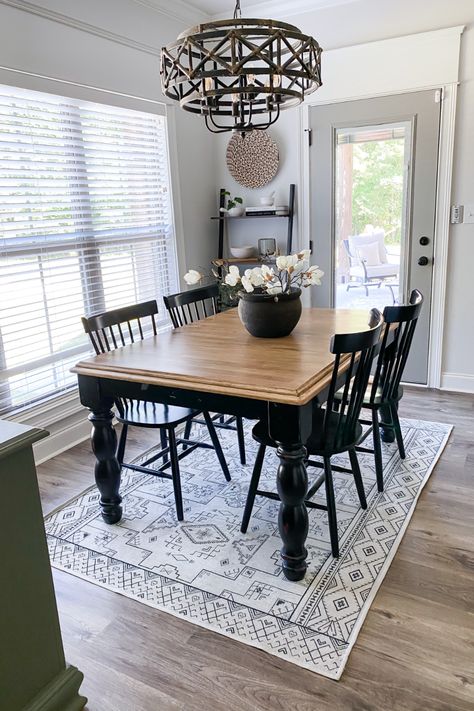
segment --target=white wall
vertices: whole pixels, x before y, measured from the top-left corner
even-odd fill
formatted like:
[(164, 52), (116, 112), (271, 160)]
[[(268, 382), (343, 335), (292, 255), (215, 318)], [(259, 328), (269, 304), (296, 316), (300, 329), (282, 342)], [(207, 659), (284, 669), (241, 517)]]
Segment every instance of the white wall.
[[(461, 41), (460, 80), (458, 99), (452, 198), (453, 203), (474, 203), (474, 4), (473, 0), (378, 0), (356, 0), (358, 1), (317, 10), (299, 16), (289, 15), (286, 19), (317, 39), (324, 49), (328, 50), (463, 24), (467, 25)], [(465, 224), (450, 227), (449, 262), (443, 360), (443, 388), (474, 391), (474, 329), (470, 323), (474, 309), (473, 269), (474, 261), (474, 224)], [(269, 132), (278, 140), (283, 157), (297, 150), (298, 112), (290, 111)], [(284, 159), (281, 170), (269, 187), (280, 192), (286, 190), (286, 184), (295, 171), (293, 161)], [(218, 137), (218, 177), (221, 184), (234, 186), (223, 162), (226, 138)], [(306, 241), (306, 236), (299, 235), (299, 243)], [(324, 78), (324, 51), (322, 57), (323, 82)], [(440, 46), (439, 51), (441, 56), (444, 48)], [(248, 196), (248, 201), (254, 200), (253, 196)]]
[[(446, 323), (444, 331), (443, 388), (474, 392), (474, 281), (473, 276), (474, 254), (474, 224), (451, 225), (448, 271)], [(474, 25), (470, 24), (463, 34), (461, 49), (461, 73), (458, 100), (452, 197), (452, 204), (474, 204)], [(471, 21), (474, 20), (474, 6), (471, 11)]]

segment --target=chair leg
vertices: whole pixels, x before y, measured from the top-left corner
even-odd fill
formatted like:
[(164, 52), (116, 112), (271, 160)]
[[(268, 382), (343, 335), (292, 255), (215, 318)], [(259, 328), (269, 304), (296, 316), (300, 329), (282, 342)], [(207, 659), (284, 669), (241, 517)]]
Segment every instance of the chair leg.
[(206, 410), (203, 414), (209, 433), (214, 448), (225, 477), (227, 481), (231, 481), (231, 478), (222, 448), (215, 429), (212, 419), (209, 414)]
[(392, 419), (394, 425), (396, 438), (400, 456), (403, 460), (406, 456), (400, 422), (398, 415), (397, 407), (394, 403), (390, 408)]
[[(160, 434), (161, 448), (164, 449), (168, 446), (168, 444), (166, 430), (163, 428), (160, 429)], [(168, 455), (164, 455), (162, 459), (163, 463), (165, 463), (169, 461), (169, 459)]]
[(242, 417), (237, 417), (236, 420), (237, 433), (239, 449), (241, 465), (246, 465), (246, 460), (245, 441), (244, 436), (243, 421)]
[(123, 423), (121, 432), (117, 449), (117, 453), (116, 457), (120, 465), (123, 465), (126, 443), (128, 429), (128, 425), (124, 424)]
[(174, 428), (170, 428), (168, 431), (168, 438), (170, 451), (172, 478), (176, 508), (177, 517), (179, 521), (183, 521), (184, 517), (180, 475), (176, 438)]
[[(189, 440), (191, 435), (192, 424), (192, 420), (191, 418), (186, 422), (184, 432), (184, 439)], [(188, 445), (184, 444), (181, 446), (183, 447), (183, 451), (186, 450)]]
[(325, 485), (328, 511), (328, 519), (332, 553), (335, 558), (339, 558), (339, 549), (337, 523), (337, 519), (334, 492), (330, 457), (326, 456), (324, 458)]
[(377, 486), (379, 492), (383, 492), (384, 488), (383, 471), (383, 465), (380, 430), (378, 418), (378, 412), (374, 409), (372, 412), (373, 434), (374, 451)]
[(349, 453), (352, 471), (354, 478), (360, 503), (362, 509), (367, 509), (367, 504), (363, 481), (361, 473), (357, 455), (355, 449), (351, 449), (348, 453)]
[(266, 446), (264, 444), (260, 444), (253, 470), (245, 507), (241, 525), (241, 532), (246, 533), (253, 508), (256, 492), (258, 487), (262, 469), (266, 450)]

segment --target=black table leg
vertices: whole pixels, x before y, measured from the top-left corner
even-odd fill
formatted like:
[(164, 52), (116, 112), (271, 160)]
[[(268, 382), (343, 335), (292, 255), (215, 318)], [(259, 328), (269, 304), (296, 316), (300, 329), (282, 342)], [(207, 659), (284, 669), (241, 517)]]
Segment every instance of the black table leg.
[(115, 400), (109, 395), (105, 395), (101, 386), (101, 380), (95, 377), (78, 375), (79, 390), (81, 403), (91, 411), (89, 418), (92, 425), (91, 442), (96, 459), (95, 468), (95, 480), (101, 496), (100, 503), (103, 518), (106, 523), (112, 524), (120, 521), (122, 516), (121, 497), (119, 493), (121, 468), (117, 458), (117, 438), (112, 423), (114, 414), (111, 409)]
[(276, 449), (280, 460), (277, 476), (277, 488), (281, 502), (278, 523), (283, 545), (281, 552), (283, 571), (287, 579), (297, 581), (304, 577), (307, 566), (306, 562), (307, 552), (304, 544), (308, 533), (308, 515), (305, 500), (308, 483), (307, 474), (305, 465), (306, 449), (301, 445), (294, 446), (282, 444)]
[(280, 460), (277, 475), (277, 488), (281, 502), (279, 516), (279, 530), (283, 545), (281, 550), (282, 566), (285, 577), (293, 581), (298, 581), (304, 577), (307, 567), (306, 561), (307, 555), (305, 544), (308, 531), (308, 516), (305, 500), (308, 483), (305, 462), (308, 453), (302, 443), (306, 441), (311, 430), (312, 408), (307, 406), (300, 408), (269, 403), (269, 428), (271, 436), (278, 442), (277, 454)]
[(104, 521), (109, 524), (117, 523), (122, 517), (121, 497), (119, 493), (121, 468), (116, 456), (117, 444), (116, 432), (112, 425), (114, 414), (110, 409), (105, 411), (94, 411), (88, 416), (93, 427), (91, 435), (92, 448), (96, 458), (94, 473), (96, 483), (101, 495), (100, 504)]

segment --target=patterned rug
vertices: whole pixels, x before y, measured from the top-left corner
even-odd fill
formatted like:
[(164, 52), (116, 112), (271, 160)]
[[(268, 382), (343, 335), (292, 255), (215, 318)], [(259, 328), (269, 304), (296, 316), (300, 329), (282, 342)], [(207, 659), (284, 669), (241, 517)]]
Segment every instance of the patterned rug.
[[(383, 445), (386, 490), (381, 494), (376, 491), (373, 455), (359, 454), (368, 499), (368, 510), (361, 511), (351, 475), (334, 474), (341, 555), (337, 561), (331, 557), (326, 513), (312, 508), (309, 513), (310, 524), (307, 542), (309, 568), (304, 580), (296, 583), (285, 580), (280, 567), (280, 540), (277, 528), (278, 502), (257, 496), (247, 535), (240, 534), (240, 524), (256, 447), (251, 438), (249, 422), (246, 439), (249, 465), (241, 467), (235, 431), (219, 431), (232, 476), (232, 483), (226, 483), (212, 450), (196, 450), (182, 461), (181, 472), (186, 521), (177, 523), (171, 481), (124, 470), (122, 487), (124, 514), (121, 523), (111, 526), (104, 523), (99, 512), (97, 488), (92, 487), (45, 518), (52, 566), (267, 652), (328, 677), (339, 679), (366, 615), (405, 532), (422, 489), (428, 479), (448, 439), (452, 427), (434, 422), (407, 420), (402, 421), (407, 457), (401, 461), (395, 444)], [(268, 451), (261, 480), (262, 488), (274, 488), (277, 459), (274, 451)], [(344, 455), (334, 458), (332, 462), (347, 465)]]

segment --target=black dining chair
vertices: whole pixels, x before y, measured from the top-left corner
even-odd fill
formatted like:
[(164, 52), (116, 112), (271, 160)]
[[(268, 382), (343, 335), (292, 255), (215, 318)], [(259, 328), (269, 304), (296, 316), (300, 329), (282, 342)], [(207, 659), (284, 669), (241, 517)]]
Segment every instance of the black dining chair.
[[(199, 447), (215, 449), (220, 464), (227, 482), (231, 480), (227, 464), (210, 414), (193, 409), (131, 399), (123, 397), (116, 397), (117, 419), (122, 425), (116, 456), (122, 467), (172, 480), (178, 521), (183, 521), (183, 506), (179, 465), (179, 460)], [(113, 310), (89, 317), (82, 317), (82, 324), (91, 341), (95, 354), (105, 353), (157, 334), (156, 317), (158, 313), (157, 304), (155, 300)], [(128, 428), (134, 427), (155, 428), (160, 430), (161, 448), (140, 465), (124, 462)], [(180, 425), (185, 425), (201, 413), (204, 418), (204, 422), (207, 426), (212, 444), (190, 440), (186, 435), (182, 438), (176, 436), (176, 428)], [(156, 469), (151, 469), (149, 465), (161, 458), (164, 462)], [(183, 449), (178, 455), (178, 445), (183, 445)], [(171, 465), (171, 474), (165, 471)]]
[(374, 449), (358, 446), (358, 451), (373, 453), (375, 458), (376, 474), (378, 491), (383, 492), (384, 485), (380, 427), (394, 431), (401, 459), (405, 458), (405, 450), (398, 412), (399, 402), (403, 396), (403, 388), (400, 383), (409, 354), (414, 334), (423, 303), (423, 295), (416, 288), (411, 294), (408, 305), (386, 306), (383, 313), (385, 328), (380, 347), (373, 379), (368, 385), (361, 409), (371, 410), (371, 420), (361, 419), (361, 423), (370, 427), (365, 431), (362, 443), (372, 432)]
[[(218, 283), (209, 285), (163, 297), (165, 305), (169, 313), (174, 328), (178, 328), (218, 313), (219, 309), (219, 290)], [(246, 456), (243, 423), (242, 417), (226, 417), (220, 414), (214, 414), (212, 417), (215, 428), (237, 431), (238, 442), (240, 458), (242, 465), (246, 465)], [(193, 420), (186, 424), (185, 437), (189, 438), (193, 421), (200, 423), (200, 420)]]
[[(363, 430), (359, 420), (362, 403), (370, 374), (374, 354), (380, 338), (383, 322), (382, 316), (375, 308), (370, 311), (369, 330), (356, 333), (334, 335), (330, 344), (330, 350), (335, 357), (325, 408), (314, 403), (312, 433), (305, 444), (309, 457), (317, 456), (322, 458), (323, 462), (307, 459), (306, 466), (321, 467), (324, 471), (308, 489), (305, 501), (307, 507), (327, 511), (332, 553), (334, 557), (339, 557), (339, 546), (335, 500), (332, 472), (341, 472), (353, 474), (361, 507), (365, 509), (367, 505), (363, 483), (355, 448), (363, 436)], [(279, 501), (278, 494), (258, 489), (265, 453), (267, 447), (277, 448), (277, 444), (269, 435), (267, 421), (259, 421), (252, 431), (253, 438), (260, 444), (253, 471), (241, 526), (242, 533), (247, 532), (256, 494)], [(351, 468), (331, 465), (331, 456), (348, 451)], [(326, 493), (326, 505), (310, 501), (324, 482)], [(343, 398), (336, 403), (335, 395), (343, 378)]]

